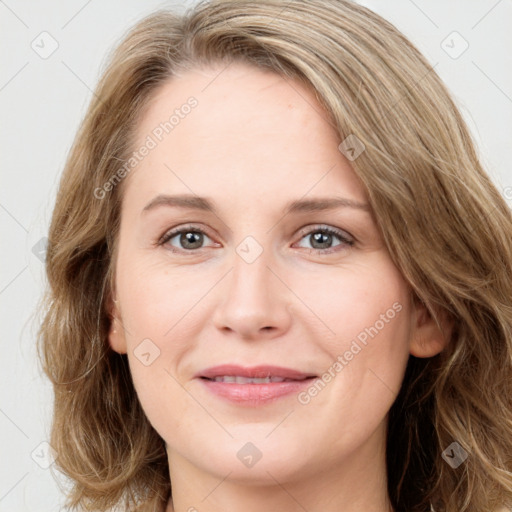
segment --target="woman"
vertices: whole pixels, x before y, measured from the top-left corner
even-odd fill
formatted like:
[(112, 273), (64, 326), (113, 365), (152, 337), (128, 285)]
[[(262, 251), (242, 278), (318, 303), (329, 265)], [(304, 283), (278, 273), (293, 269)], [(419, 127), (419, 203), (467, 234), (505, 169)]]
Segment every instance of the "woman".
[(481, 167), (466, 126), (442, 82), (419, 52), (390, 24), (367, 9), (347, 1), (314, 0), (290, 4), (267, 0), (263, 2), (219, 1), (201, 4), (183, 16), (160, 11), (137, 24), (116, 50), (102, 78), (72, 150), (63, 175), (50, 228), (47, 267), (50, 286), (47, 315), (41, 329), (42, 357), (56, 394), (51, 443), (57, 453), (57, 466), (72, 479), (69, 504), (96, 510), (211, 511), (247, 510), (402, 511), (488, 511), (512, 504), (512, 217), (507, 205)]

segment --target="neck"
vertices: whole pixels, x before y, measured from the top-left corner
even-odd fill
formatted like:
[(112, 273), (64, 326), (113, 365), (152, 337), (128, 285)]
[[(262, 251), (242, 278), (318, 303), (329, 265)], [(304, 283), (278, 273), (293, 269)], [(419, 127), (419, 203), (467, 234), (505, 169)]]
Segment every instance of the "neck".
[(342, 462), (330, 461), (285, 474), (273, 474), (271, 468), (260, 469), (259, 473), (254, 473), (252, 479), (236, 478), (228, 472), (224, 475), (215, 474), (192, 464), (177, 453), (168, 451), (170, 473), (173, 495), (165, 512), (214, 512), (234, 510), (244, 510), (244, 512), (260, 512), (264, 510), (278, 510), (282, 512), (300, 512), (318, 510), (325, 512), (393, 512), (388, 496), (387, 489), (385, 451), (382, 436), (384, 431), (380, 430), (362, 447), (347, 456)]

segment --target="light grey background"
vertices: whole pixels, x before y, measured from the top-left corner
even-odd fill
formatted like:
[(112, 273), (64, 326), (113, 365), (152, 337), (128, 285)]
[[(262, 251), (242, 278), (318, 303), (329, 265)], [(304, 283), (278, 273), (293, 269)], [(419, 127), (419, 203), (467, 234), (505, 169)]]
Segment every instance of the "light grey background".
[[(51, 388), (42, 375), (36, 358), (35, 337), (38, 322), (32, 316), (44, 286), (42, 239), (47, 231), (59, 176), (79, 122), (84, 114), (108, 52), (134, 22), (159, 7), (173, 7), (181, 11), (185, 3), (148, 0), (110, 1), (86, 0), (34, 2), (23, 0), (0, 0), (1, 44), (0, 106), (2, 117), (0, 140), (1, 146), (0, 229), (2, 248), (0, 272), (1, 356), (0, 447), (0, 512), (60, 511), (63, 501), (50, 469), (43, 469), (50, 461), (47, 445), (52, 399)], [(393, 23), (420, 48), (447, 84), (471, 129), (485, 167), (507, 200), (512, 204), (512, 69), (512, 0), (360, 0), (362, 4), (376, 11)], [(58, 48), (50, 55), (45, 55), (57, 44)], [(458, 56), (467, 44), (468, 49)]]

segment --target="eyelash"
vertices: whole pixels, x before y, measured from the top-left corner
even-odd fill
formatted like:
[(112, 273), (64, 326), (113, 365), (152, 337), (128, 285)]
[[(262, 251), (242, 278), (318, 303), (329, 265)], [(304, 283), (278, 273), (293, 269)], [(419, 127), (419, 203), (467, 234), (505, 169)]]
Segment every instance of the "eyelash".
[[(351, 247), (355, 244), (354, 240), (346, 233), (340, 230), (327, 226), (316, 226), (307, 231), (301, 230), (300, 233), (302, 239), (315, 233), (321, 232), (325, 234), (333, 235), (339, 239), (341, 243), (337, 246), (325, 249), (305, 248), (310, 254), (325, 255), (337, 252), (342, 249), (338, 249), (336, 248), (344, 245)], [(208, 234), (205, 231), (198, 227), (193, 225), (187, 225), (178, 229), (174, 229), (167, 232), (157, 241), (156, 245), (160, 247), (164, 245), (177, 235), (190, 232), (203, 234), (210, 238)], [(200, 252), (204, 247), (197, 249), (178, 249), (171, 246), (170, 250), (175, 253), (186, 253), (191, 254)]]

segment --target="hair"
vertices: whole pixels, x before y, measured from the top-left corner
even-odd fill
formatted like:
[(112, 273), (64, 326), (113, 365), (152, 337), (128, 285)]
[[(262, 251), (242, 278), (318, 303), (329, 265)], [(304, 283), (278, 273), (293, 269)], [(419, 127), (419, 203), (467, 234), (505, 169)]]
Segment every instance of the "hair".
[[(354, 134), (366, 148), (351, 165), (365, 185), (375, 218), (393, 262), (436, 321), (444, 315), (453, 325), (447, 347), (435, 357), (423, 359), (410, 356), (400, 391), (389, 413), (386, 454), (389, 499), (397, 512), (467, 512), (485, 511), (512, 504), (512, 218), (507, 204), (482, 167), (466, 125), (444, 84), (420, 52), (388, 21), (364, 7), (347, 0), (310, 0), (288, 3), (277, 0), (221, 0), (199, 4), (182, 14), (159, 10), (135, 24), (111, 55), (69, 154), (60, 183), (50, 228), (46, 265), (49, 286), (45, 296), (45, 314), (39, 333), (40, 358), (54, 389), (54, 408), (50, 443), (57, 453), (56, 466), (72, 480), (67, 503), (73, 508), (105, 511), (117, 506), (146, 511), (162, 511), (172, 492), (164, 442), (147, 420), (134, 389), (126, 356), (114, 352), (107, 343), (110, 320), (107, 305), (112, 295), (121, 202), (126, 179), (105, 188), (133, 152), (134, 133), (148, 101), (159, 87), (184, 70), (241, 61), (305, 84), (314, 91), (341, 140)], [(469, 456), (457, 469), (444, 462), (441, 453), (455, 441)], [(109, 191), (98, 198), (97, 188)]]

